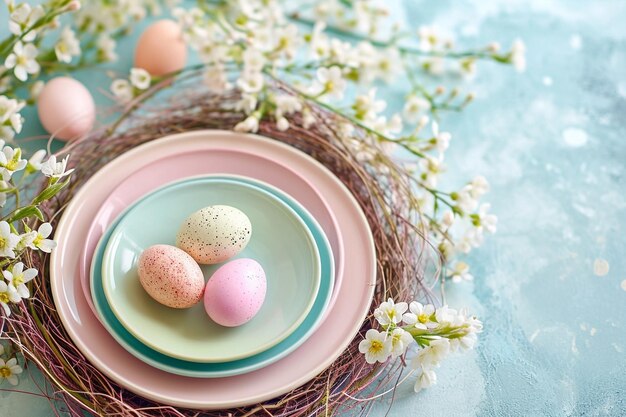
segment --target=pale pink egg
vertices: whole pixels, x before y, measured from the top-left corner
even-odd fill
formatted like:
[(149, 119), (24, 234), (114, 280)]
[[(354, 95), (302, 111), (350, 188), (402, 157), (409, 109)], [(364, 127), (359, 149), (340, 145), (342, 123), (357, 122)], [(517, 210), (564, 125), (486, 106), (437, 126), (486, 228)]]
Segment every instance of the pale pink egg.
[(148, 294), (159, 303), (174, 308), (188, 308), (199, 302), (202, 297), (204, 289), (204, 279), (203, 274), (199, 266), (190, 255), (174, 246), (166, 245), (156, 245), (145, 249), (139, 257), (138, 266), (138, 273), (141, 284)]
[(93, 127), (95, 120), (95, 105), (93, 97), (84, 85), (75, 79), (67, 77), (57, 77), (47, 82), (41, 92), (37, 100), (39, 118), (45, 130), (56, 138), (68, 141), (78, 138), (88, 133)]
[(241, 325), (252, 319), (259, 311), (265, 299), (266, 291), (266, 278), (264, 270), (259, 263), (251, 259), (243, 258), (228, 262), (215, 271), (205, 287), (204, 302), (205, 310), (212, 320), (221, 325), (228, 327), (233, 327)]
[(172, 20), (164, 19), (151, 24), (142, 34), (139, 39), (135, 51), (134, 66), (140, 68), (144, 69), (154, 76), (159, 76), (183, 69), (186, 63), (187, 57), (187, 48), (182, 38), (182, 33), (178, 24)]

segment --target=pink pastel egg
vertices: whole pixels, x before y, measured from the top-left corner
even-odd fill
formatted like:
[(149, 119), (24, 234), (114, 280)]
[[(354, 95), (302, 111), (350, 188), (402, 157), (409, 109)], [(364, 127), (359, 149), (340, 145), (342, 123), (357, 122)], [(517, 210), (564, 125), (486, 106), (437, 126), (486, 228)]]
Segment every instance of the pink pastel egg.
[(187, 59), (187, 48), (182, 38), (182, 33), (178, 24), (172, 20), (164, 19), (151, 24), (142, 34), (139, 39), (135, 51), (135, 62), (133, 66), (144, 69), (154, 76), (159, 76), (183, 69)]
[(95, 103), (91, 94), (83, 84), (73, 78), (65, 77), (57, 77), (47, 82), (43, 88), (37, 100), (39, 119), (47, 132), (62, 140), (71, 140), (87, 134), (93, 127), (95, 120)]
[(266, 291), (266, 278), (264, 270), (259, 263), (251, 259), (244, 258), (231, 261), (220, 267), (210, 278), (205, 288), (204, 299), (205, 310), (212, 320), (223, 326), (232, 327), (241, 325), (251, 320), (259, 311), (265, 299)]
[(190, 255), (174, 246), (166, 245), (156, 245), (145, 249), (139, 257), (138, 266), (138, 273), (141, 284), (148, 294), (159, 303), (174, 308), (188, 308), (199, 302), (202, 297), (204, 289), (204, 279), (202, 271), (199, 266)]

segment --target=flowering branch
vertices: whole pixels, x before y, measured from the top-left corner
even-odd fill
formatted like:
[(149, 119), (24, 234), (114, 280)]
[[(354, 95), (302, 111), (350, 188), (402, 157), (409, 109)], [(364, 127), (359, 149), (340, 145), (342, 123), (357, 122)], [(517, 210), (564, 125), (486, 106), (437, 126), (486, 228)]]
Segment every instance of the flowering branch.
[[(359, 343), (359, 351), (364, 354), (368, 363), (373, 364), (377, 362), (384, 363), (390, 359), (397, 358), (406, 354), (409, 348), (416, 344), (419, 349), (416, 356), (412, 358), (410, 366), (418, 373), (414, 388), (417, 392), (436, 383), (436, 375), (434, 369), (440, 366), (441, 361), (450, 353), (472, 349), (476, 342), (478, 333), (482, 332), (482, 324), (475, 316), (468, 316), (465, 311), (457, 311), (444, 306), (436, 309), (432, 304), (424, 305), (415, 301), (408, 305), (404, 302), (396, 303), (390, 298), (374, 311), (374, 315), (382, 330), (371, 329), (366, 332), (365, 339)], [(404, 322), (404, 326), (399, 325)]]

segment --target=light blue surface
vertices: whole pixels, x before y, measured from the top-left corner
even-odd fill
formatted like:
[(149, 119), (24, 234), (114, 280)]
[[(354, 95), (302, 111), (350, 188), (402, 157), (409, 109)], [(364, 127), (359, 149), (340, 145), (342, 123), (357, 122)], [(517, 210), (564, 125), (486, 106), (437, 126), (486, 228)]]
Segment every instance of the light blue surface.
[[(415, 396), (409, 382), (397, 390), (390, 416), (467, 417), (525, 416), (626, 416), (626, 293), (621, 286), (626, 277), (626, 77), (626, 2), (615, 0), (457, 0), (388, 2), (412, 27), (432, 23), (456, 37), (458, 46), (482, 46), (495, 39), (506, 47), (518, 36), (528, 45), (528, 69), (522, 76), (495, 64), (480, 64), (476, 78), (462, 87), (477, 92), (477, 101), (460, 114), (445, 114), (441, 126), (454, 135), (446, 161), (448, 186), (455, 187), (480, 172), (493, 183), (488, 199), (499, 217), (498, 232), (470, 257), (475, 283), (447, 286), (448, 304), (469, 307), (482, 318), (486, 327), (475, 352), (453, 357), (438, 370), (439, 384)], [(0, 413), (3, 417), (46, 416), (46, 401), (19, 394), (1, 393)], [(104, 76), (81, 76), (93, 90), (107, 87)], [(611, 265), (607, 276), (594, 275), (594, 260), (603, 259)], [(384, 416), (391, 400), (387, 397), (378, 401), (373, 417)], [(120, 56), (128, 58), (133, 41), (126, 43)], [(29, 135), (44, 133), (35, 125), (26, 128)], [(129, 59), (116, 66), (122, 71), (130, 67)], [(402, 95), (392, 88), (390, 92), (400, 102)], [(27, 378), (21, 389), (32, 387)]]
[(267, 351), (249, 358), (232, 362), (201, 365), (171, 358), (149, 348), (138, 341), (121, 325), (108, 305), (102, 289), (101, 275), (102, 259), (106, 245), (113, 231), (126, 214), (121, 214), (103, 236), (96, 249), (92, 266), (92, 293), (95, 306), (108, 329), (118, 342), (134, 355), (159, 368), (178, 374), (197, 377), (210, 377), (234, 375), (250, 371), (269, 364), (293, 351), (312, 334), (324, 312), (332, 294), (334, 278), (334, 263), (329, 242), (320, 226), (305, 208), (293, 199), (276, 188), (260, 182), (247, 180), (243, 177), (238, 177), (238, 181), (249, 182), (276, 195), (298, 213), (311, 231), (320, 252), (322, 278), (319, 290), (312, 309), (308, 316), (295, 332), (282, 342)]

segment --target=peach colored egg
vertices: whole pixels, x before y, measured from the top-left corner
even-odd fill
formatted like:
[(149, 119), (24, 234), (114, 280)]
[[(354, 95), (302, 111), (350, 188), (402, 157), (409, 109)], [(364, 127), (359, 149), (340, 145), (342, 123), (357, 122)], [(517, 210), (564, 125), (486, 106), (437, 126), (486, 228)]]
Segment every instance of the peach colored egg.
[(152, 24), (143, 32), (138, 41), (135, 52), (134, 66), (140, 68), (144, 69), (154, 76), (159, 76), (183, 69), (186, 63), (187, 57), (187, 48), (182, 38), (182, 33), (178, 24), (172, 20), (164, 19)]
[(39, 119), (47, 132), (59, 139), (66, 140), (75, 139), (88, 133), (93, 127), (95, 120), (95, 103), (91, 94), (83, 84), (73, 78), (65, 77), (57, 77), (47, 82), (43, 88), (37, 100)]
[(259, 263), (251, 259), (243, 258), (228, 262), (215, 271), (207, 283), (204, 295), (204, 305), (207, 313), (211, 319), (222, 326), (233, 327), (241, 325), (251, 320), (259, 311), (265, 299), (266, 291), (266, 278), (264, 270)]
[(148, 294), (159, 303), (174, 308), (188, 308), (196, 304), (202, 297), (204, 289), (204, 277), (198, 264), (185, 252), (173, 246), (167, 245), (156, 245), (145, 249), (139, 257), (138, 266), (138, 273), (141, 284)]

